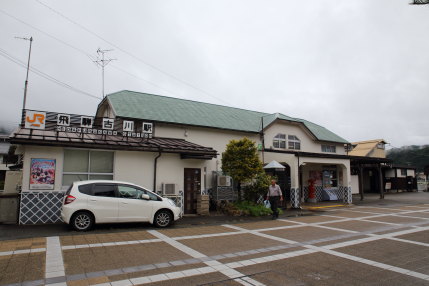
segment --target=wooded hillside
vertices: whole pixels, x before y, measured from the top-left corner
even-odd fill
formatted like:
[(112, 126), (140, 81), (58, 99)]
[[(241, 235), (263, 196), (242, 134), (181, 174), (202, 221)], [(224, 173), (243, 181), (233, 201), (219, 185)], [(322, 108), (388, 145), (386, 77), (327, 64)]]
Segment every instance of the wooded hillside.
[(424, 170), (427, 175), (429, 172), (429, 145), (425, 145), (419, 146), (413, 145), (411, 146), (407, 146), (399, 148), (395, 148), (387, 151), (387, 158), (392, 159), (394, 164), (405, 165), (410, 165), (416, 167), (418, 172), (423, 172)]

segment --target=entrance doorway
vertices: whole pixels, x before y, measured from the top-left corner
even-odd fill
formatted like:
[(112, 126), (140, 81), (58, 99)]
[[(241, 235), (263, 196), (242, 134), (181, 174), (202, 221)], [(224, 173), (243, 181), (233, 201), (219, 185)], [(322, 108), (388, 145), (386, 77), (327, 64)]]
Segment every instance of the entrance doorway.
[(290, 201), (291, 178), (291, 173), (289, 164), (283, 163), (282, 164), (285, 168), (284, 170), (268, 169), (265, 170), (266, 174), (277, 177), (277, 183), (280, 187), (283, 193), (284, 201), (278, 205), (281, 207), (285, 207), (287, 206), (287, 202)]
[(197, 168), (185, 168), (184, 171), (184, 214), (195, 214), (197, 210), (197, 195), (201, 193), (201, 169)]

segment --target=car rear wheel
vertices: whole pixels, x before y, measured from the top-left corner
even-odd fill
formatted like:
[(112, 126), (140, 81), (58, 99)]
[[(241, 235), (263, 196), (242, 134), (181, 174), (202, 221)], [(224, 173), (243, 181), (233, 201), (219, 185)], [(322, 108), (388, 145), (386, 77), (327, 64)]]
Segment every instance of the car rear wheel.
[(172, 222), (172, 215), (169, 211), (165, 210), (160, 210), (162, 211), (159, 211), (155, 214), (154, 221), (155, 226), (162, 228), (169, 226)]
[(72, 216), (71, 223), (74, 229), (78, 231), (86, 231), (90, 230), (93, 226), (95, 221), (92, 214), (88, 212), (84, 211), (81, 211)]

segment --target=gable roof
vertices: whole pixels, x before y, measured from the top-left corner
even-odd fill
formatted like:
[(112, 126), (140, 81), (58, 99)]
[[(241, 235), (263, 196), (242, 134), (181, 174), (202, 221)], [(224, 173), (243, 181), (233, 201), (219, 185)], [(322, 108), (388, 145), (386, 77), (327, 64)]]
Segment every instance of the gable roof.
[[(374, 151), (377, 147), (379, 143), (386, 144), (387, 142), (382, 139), (374, 139), (376, 140), (371, 140), (356, 142), (351, 143), (355, 147), (350, 151), (348, 153), (349, 155), (354, 156), (375, 156), (379, 158), (380, 154), (373, 154)], [(382, 153), (385, 156), (384, 150)]]
[[(256, 133), (260, 132), (262, 127), (261, 119), (264, 118), (264, 128), (272, 123), (276, 120), (284, 120), (293, 122), (302, 123), (318, 140), (342, 143), (348, 143), (346, 140), (323, 127), (308, 121), (302, 119), (294, 118), (278, 113), (272, 114), (248, 110), (213, 104), (156, 95), (123, 90), (106, 96), (107, 100), (110, 104), (116, 116), (120, 117), (144, 119), (159, 122), (173, 123), (197, 126)], [(105, 102), (103, 100), (99, 107)]]

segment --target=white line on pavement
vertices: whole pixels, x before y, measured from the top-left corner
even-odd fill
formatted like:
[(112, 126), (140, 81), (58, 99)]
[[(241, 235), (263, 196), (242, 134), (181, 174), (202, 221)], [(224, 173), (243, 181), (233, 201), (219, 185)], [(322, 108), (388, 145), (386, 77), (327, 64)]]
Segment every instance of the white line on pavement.
[(63, 260), (61, 247), (59, 237), (55, 236), (56, 237), (46, 237), (46, 261), (45, 274), (45, 278), (49, 278), (61, 276), (65, 276), (64, 264)]

